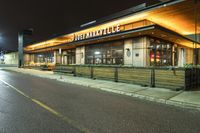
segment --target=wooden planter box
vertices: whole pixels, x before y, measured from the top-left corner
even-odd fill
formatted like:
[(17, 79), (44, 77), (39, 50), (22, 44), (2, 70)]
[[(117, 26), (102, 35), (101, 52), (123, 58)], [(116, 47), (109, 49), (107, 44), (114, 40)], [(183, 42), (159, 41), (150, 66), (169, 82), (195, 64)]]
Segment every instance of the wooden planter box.
[(135, 67), (113, 66), (107, 66), (85, 65), (70, 65), (65, 66), (61, 65), (63, 66), (56, 66), (55, 70), (65, 71), (68, 70), (73, 71), (74, 76), (78, 76), (91, 78), (96, 79), (102, 79), (111, 80), (116, 82), (120, 82), (131, 83), (140, 85), (145, 86), (156, 87), (167, 88), (177, 90), (186, 90), (195, 89), (200, 87), (200, 69), (198, 68), (186, 69), (180, 68), (175, 68), (171, 69), (167, 68), (149, 68)]

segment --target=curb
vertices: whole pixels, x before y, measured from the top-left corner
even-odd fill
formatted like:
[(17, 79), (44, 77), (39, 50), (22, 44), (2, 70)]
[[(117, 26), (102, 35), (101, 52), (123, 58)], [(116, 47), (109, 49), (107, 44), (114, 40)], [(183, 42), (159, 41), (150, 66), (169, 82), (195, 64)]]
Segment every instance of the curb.
[(189, 109), (194, 109), (200, 111), (200, 105), (195, 104), (191, 103), (182, 102), (170, 100), (168, 100), (167, 99), (166, 104), (175, 106), (184, 108)]
[(171, 100), (167, 100), (153, 97), (145, 95), (143, 95), (132, 93), (125, 92), (121, 91), (115, 90), (104, 88), (98, 88), (101, 90), (114, 93), (123, 95), (130, 96), (136, 98), (138, 98), (142, 100), (146, 100), (148, 101), (160, 103), (173, 106), (178, 107), (184, 108), (187, 109), (194, 109), (200, 111), (200, 105), (190, 103), (175, 101)]

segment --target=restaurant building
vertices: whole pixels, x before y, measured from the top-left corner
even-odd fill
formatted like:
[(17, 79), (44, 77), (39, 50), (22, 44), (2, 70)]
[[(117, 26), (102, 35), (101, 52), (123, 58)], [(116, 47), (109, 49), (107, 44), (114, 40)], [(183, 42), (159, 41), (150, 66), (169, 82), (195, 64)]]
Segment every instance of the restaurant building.
[[(200, 16), (195, 10), (200, 8), (200, 2), (193, 0), (171, 0), (164, 2), (149, 6), (146, 6), (146, 4), (142, 4), (137, 6), (101, 19), (92, 21), (88, 23), (81, 25), (79, 29), (57, 37), (47, 40), (29, 45), (24, 48), (25, 55), (24, 56), (24, 65), (38, 65), (49, 64), (53, 65), (57, 64), (70, 65), (83, 65), (87, 64), (100, 65), (109, 65), (132, 66), (138, 67), (161, 66), (171, 66), (182, 67), (186, 64), (200, 64), (199, 42), (200, 24), (196, 23), (200, 21)], [(195, 36), (195, 39), (188, 37)]]

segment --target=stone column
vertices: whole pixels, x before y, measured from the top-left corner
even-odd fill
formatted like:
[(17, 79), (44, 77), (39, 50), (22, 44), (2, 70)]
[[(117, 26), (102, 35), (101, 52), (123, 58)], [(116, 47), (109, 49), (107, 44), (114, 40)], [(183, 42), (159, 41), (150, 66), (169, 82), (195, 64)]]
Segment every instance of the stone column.
[(56, 64), (57, 63), (56, 59), (57, 61), (57, 55), (55, 50), (54, 53), (54, 62), (52, 63)]
[(77, 47), (76, 50), (76, 64), (80, 64), (78, 65), (82, 64), (85, 64), (85, 46), (79, 46), (81, 47)]

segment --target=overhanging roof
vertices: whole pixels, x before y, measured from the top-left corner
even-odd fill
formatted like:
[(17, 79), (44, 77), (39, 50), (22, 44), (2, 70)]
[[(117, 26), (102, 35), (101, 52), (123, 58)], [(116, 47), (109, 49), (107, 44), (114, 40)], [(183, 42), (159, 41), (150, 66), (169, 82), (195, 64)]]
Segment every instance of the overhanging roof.
[[(188, 47), (192, 48), (194, 47), (193, 42), (189, 39), (177, 33), (162, 27), (158, 25), (149, 25), (151, 26), (147, 26), (131, 30), (118, 33), (119, 34), (114, 34), (107, 36), (97, 37), (89, 39), (81, 40), (82, 41), (73, 42), (65, 44), (62, 44), (58, 46), (52, 46), (45, 49), (41, 49), (30, 51), (28, 52), (33, 53), (42, 52), (55, 50), (60, 48), (65, 49), (69, 49), (74, 48), (78, 46), (91, 44), (94, 43), (98, 43), (110, 41), (123, 39), (135, 37), (142, 36), (146, 36), (159, 38), (168, 41), (173, 42), (177, 44), (181, 44), (184, 47)], [(200, 46), (196, 47), (199, 48), (200, 48)]]
[[(121, 13), (121, 15), (116, 15), (113, 17), (108, 18), (101, 21), (97, 21), (95, 24), (96, 26), (92, 25), (90, 26), (86, 29), (61, 36), (42, 42), (31, 45), (32, 47), (40, 45), (46, 45), (48, 48), (48, 43), (51, 44), (53, 43), (56, 46), (67, 43), (72, 44), (67, 41), (65, 41), (69, 38), (67, 37), (74, 34), (79, 34), (82, 32), (89, 31), (94, 29), (97, 27), (102, 27), (106, 25), (112, 25), (117, 23), (124, 24), (132, 22), (146, 19), (151, 21), (165, 28), (175, 32), (183, 36), (195, 33), (195, 17), (199, 18), (196, 21), (200, 23), (200, 11), (196, 17), (195, 12), (195, 6), (197, 9), (200, 8), (200, 3), (199, 1), (197, 5), (194, 1), (195, 0), (172, 0), (174, 1), (170, 1), (158, 4), (148, 7), (132, 11), (127, 11), (127, 13)], [(197, 33), (199, 33), (200, 31), (200, 24), (198, 24), (196, 29)]]

